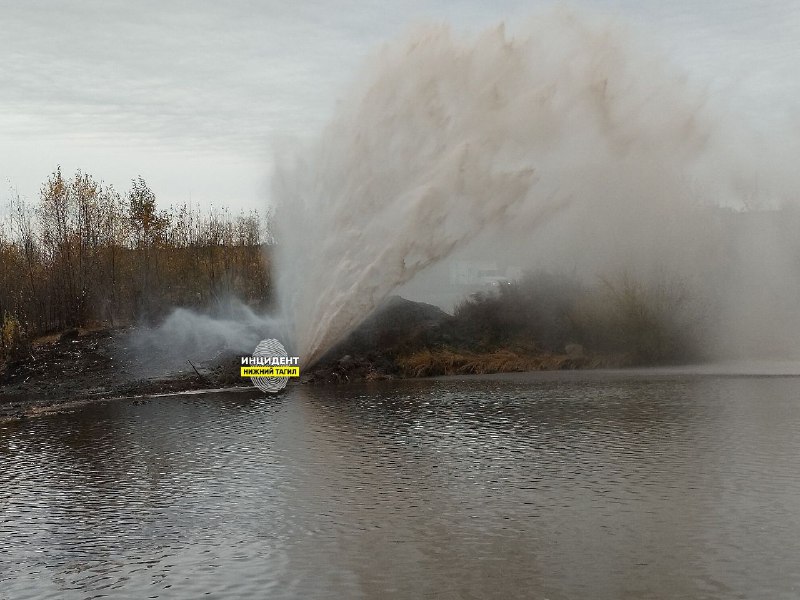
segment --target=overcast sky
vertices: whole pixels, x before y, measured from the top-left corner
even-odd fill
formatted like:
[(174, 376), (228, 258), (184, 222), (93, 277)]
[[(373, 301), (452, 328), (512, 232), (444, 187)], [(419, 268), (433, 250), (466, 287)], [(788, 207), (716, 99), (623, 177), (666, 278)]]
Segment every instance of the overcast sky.
[[(59, 163), (68, 174), (79, 168), (125, 191), (132, 177), (142, 174), (164, 204), (188, 202), (249, 208), (267, 205), (273, 147), (295, 138), (309, 139), (319, 132), (362, 60), (381, 41), (399, 34), (415, 23), (446, 20), (459, 30), (473, 31), (506, 19), (512, 24), (551, 2), (504, 0), (309, 1), (235, 0), (217, 1), (141, 0), (0, 0), (0, 204), (14, 187), (30, 200)], [(568, 5), (620, 17), (711, 92), (733, 98), (736, 108), (763, 125), (794, 117), (800, 87), (800, 3), (795, 0), (586, 0)]]

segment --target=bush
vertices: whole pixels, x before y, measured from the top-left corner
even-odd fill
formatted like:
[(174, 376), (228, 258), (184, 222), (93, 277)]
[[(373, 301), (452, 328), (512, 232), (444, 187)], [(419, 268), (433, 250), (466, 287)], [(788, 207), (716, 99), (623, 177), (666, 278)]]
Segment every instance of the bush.
[(598, 285), (587, 287), (567, 276), (540, 272), (526, 275), (521, 281), (499, 287), (498, 291), (474, 294), (457, 307), (453, 323), (454, 339), (458, 347), (487, 352), (502, 348), (514, 348), (524, 354), (535, 352), (564, 353), (568, 344), (577, 343), (593, 354), (618, 357), (616, 362), (641, 365), (673, 363), (698, 359), (702, 347), (705, 316), (685, 284), (675, 278), (663, 276), (649, 283), (624, 274), (614, 279), (602, 279)]
[(579, 301), (570, 316), (576, 338), (587, 348), (594, 352), (624, 355), (629, 363), (643, 365), (689, 361), (698, 357), (701, 345), (702, 317), (701, 311), (691, 302), (686, 286), (678, 282), (665, 279), (658, 283), (647, 285), (624, 274), (615, 281), (607, 280)]
[(565, 276), (542, 271), (528, 274), (519, 281), (500, 286), (498, 291), (474, 294), (455, 309), (456, 328), (468, 339), (486, 348), (491, 348), (499, 345), (520, 344), (552, 352), (562, 352), (567, 343), (574, 341), (572, 327), (569, 317), (584, 289), (575, 279)]
[(29, 354), (30, 352), (30, 344), (24, 327), (15, 316), (5, 313), (0, 324), (0, 360), (15, 361)]

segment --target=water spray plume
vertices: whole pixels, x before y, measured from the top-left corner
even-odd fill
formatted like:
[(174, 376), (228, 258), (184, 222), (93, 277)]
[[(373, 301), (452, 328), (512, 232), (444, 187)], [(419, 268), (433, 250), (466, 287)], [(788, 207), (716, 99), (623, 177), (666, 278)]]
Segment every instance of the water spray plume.
[[(277, 281), (283, 315), (292, 334), (294, 350), (308, 365), (356, 325), (389, 294), (423, 270), (485, 234), (535, 236), (540, 228), (576, 204), (603, 211), (664, 212), (659, 208), (695, 203), (696, 166), (707, 152), (715, 126), (704, 110), (704, 95), (693, 90), (682, 77), (651, 54), (633, 48), (624, 30), (613, 23), (581, 18), (560, 9), (540, 17), (512, 36), (501, 25), (476, 36), (457, 36), (446, 26), (423, 27), (384, 47), (371, 59), (320, 138), (297, 157), (283, 160), (274, 177), (278, 240)], [(704, 180), (705, 190), (715, 186), (720, 176)]]

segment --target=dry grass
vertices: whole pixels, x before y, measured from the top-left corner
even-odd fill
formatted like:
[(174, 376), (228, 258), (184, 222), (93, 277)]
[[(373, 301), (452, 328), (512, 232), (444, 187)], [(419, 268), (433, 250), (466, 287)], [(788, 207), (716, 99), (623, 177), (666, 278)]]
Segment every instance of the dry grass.
[(426, 348), (410, 355), (399, 358), (397, 362), (406, 376), (417, 377), (465, 374), (481, 374), (528, 371), (573, 369), (594, 366), (587, 358), (548, 354), (527, 355), (504, 349), (491, 352), (480, 353), (444, 348), (431, 350)]

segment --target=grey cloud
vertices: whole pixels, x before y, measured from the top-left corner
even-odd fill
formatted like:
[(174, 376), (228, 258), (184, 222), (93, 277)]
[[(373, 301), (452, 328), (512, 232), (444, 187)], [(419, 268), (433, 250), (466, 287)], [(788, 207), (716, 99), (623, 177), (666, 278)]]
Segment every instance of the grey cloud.
[[(238, 153), (243, 157), (266, 156), (272, 139), (312, 136), (320, 130), (365, 56), (384, 40), (419, 21), (444, 20), (469, 31), (506, 18), (510, 27), (544, 2), (469, 0), (453, 1), (413, 0), (402, 2), (341, 0), (309, 2), (281, 2), (270, 0), (185, 1), (55, 0), (0, 0), (0, 140), (9, 145), (16, 140), (89, 139), (112, 148), (159, 145), (190, 153)], [(787, 107), (793, 99), (800, 8), (793, 2), (743, 0), (683, 1), (586, 0), (580, 4), (598, 12), (619, 14), (652, 30), (681, 67), (696, 68), (702, 78), (717, 79), (716, 88), (740, 85), (746, 100)], [(0, 165), (0, 175), (14, 178), (15, 164)], [(33, 191), (39, 182), (18, 182)]]

